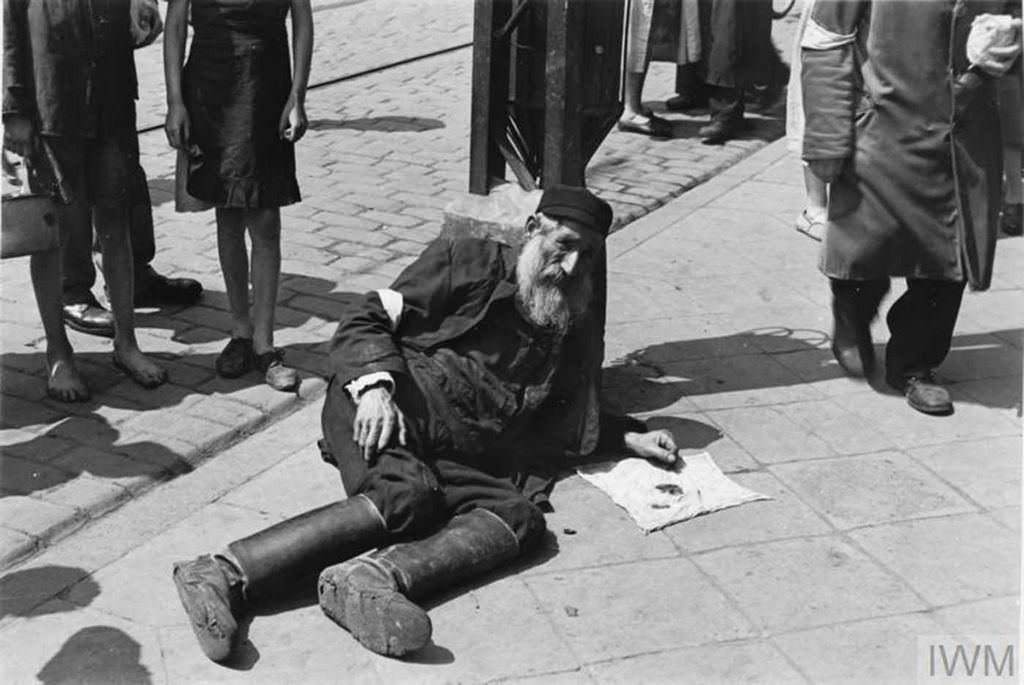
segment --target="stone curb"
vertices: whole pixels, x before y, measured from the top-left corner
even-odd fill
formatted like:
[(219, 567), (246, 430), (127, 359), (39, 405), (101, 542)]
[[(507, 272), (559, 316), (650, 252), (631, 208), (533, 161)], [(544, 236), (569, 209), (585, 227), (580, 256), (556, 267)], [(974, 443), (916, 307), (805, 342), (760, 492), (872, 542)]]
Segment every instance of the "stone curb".
[[(229, 395), (211, 396), (199, 401), (213, 405), (201, 408), (220, 414), (232, 415), (241, 403), (249, 411), (239, 424), (225, 426), (206, 419), (195, 411), (159, 412), (159, 421), (167, 419), (191, 422), (202, 435), (199, 439), (182, 439), (180, 428), (166, 424), (164, 432), (146, 415), (116, 425), (121, 434), (143, 438), (156, 435), (163, 446), (169, 445), (181, 457), (168, 461), (164, 450), (156, 450), (149, 460), (136, 449), (130, 454), (114, 452), (147, 472), (114, 483), (80, 472), (72, 479), (37, 496), (12, 495), (6, 498), (7, 514), (0, 529), (0, 571), (22, 562), (131, 499), (180, 474), (191, 470), (223, 450), (320, 398), (327, 387), (323, 378), (304, 378), (302, 394), (282, 401), (280, 393), (267, 389), (273, 395), (265, 402), (240, 400)], [(666, 174), (662, 179), (673, 183), (653, 184), (644, 194), (601, 191), (601, 173), (592, 174), (596, 191), (611, 202), (616, 215), (609, 244), (609, 260), (621, 254), (667, 226), (663, 212), (655, 222), (643, 222), (644, 218), (665, 205), (679, 203), (679, 211), (685, 213), (739, 184), (753, 173), (735, 167), (746, 160), (757, 161), (759, 152), (767, 149), (769, 158), (777, 160), (783, 149), (781, 141), (773, 143), (759, 139), (737, 140), (715, 165), (694, 175)], [(12, 521), (35, 521), (32, 532), (10, 527)], [(98, 455), (94, 449), (88, 456), (102, 459), (110, 454)], [(84, 447), (80, 446), (71, 451), (81, 456)], [(620, 231), (627, 225), (632, 226), (629, 232)], [(188, 394), (196, 388), (182, 387)]]
[[(8, 516), (0, 530), (0, 572), (25, 561), (128, 501), (149, 491), (161, 483), (192, 470), (221, 452), (320, 399), (325, 393), (326, 383), (321, 377), (304, 378), (299, 392), (245, 419), (238, 425), (201, 439), (197, 444), (183, 448), (180, 458), (170, 463), (144, 463), (153, 465), (151, 472), (132, 479), (124, 486), (104, 483), (92, 476), (82, 475), (46, 492), (46, 499), (24, 496), (13, 496), (7, 499), (20, 499), (24, 508), (34, 510), (35, 516), (45, 516), (49, 520), (41, 532), (30, 533), (10, 527), (15, 517)], [(226, 398), (209, 400), (229, 408), (237, 402)], [(117, 455), (138, 463), (144, 460), (122, 453)], [(94, 487), (80, 485), (83, 478)]]

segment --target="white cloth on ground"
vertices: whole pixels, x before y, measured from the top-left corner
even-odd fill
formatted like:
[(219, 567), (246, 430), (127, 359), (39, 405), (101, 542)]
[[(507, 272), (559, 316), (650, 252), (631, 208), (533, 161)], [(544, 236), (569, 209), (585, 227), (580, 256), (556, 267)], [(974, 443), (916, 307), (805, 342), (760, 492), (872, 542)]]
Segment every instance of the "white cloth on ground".
[(662, 467), (640, 458), (630, 458), (620, 461), (588, 465), (577, 470), (580, 476), (607, 494), (617, 504), (626, 510), (645, 534), (693, 517), (750, 502), (772, 498), (741, 486), (724, 475), (707, 452), (693, 455), (688, 455), (674, 466)]

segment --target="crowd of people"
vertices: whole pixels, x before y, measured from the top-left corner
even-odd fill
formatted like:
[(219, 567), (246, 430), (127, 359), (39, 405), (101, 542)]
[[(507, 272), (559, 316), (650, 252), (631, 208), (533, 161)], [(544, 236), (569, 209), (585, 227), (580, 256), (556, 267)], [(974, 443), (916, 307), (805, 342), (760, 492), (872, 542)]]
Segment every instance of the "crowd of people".
[[(143, 388), (155, 388), (167, 380), (167, 371), (139, 349), (134, 330), (134, 307), (193, 304), (201, 297), (202, 285), (195, 280), (162, 276), (149, 265), (155, 254), (152, 208), (139, 155), (135, 102), (139, 90), (132, 50), (154, 42), (165, 26), (155, 0), (97, 0), (79, 3), (4, 0), (4, 146), (32, 165), (43, 168), (60, 197), (61, 263), (58, 277), (51, 262), (33, 256), (32, 278), (47, 337), (47, 394), (61, 401), (87, 401), (91, 393), (76, 365), (63, 325), (85, 333), (114, 338), (112, 362)], [(178, 176), (179, 205), (215, 208), (219, 255), (231, 312), (231, 338), (215, 362), (218, 374), (231, 379), (256, 370), (272, 388), (290, 392), (300, 381), (273, 343), (274, 316), (280, 271), (280, 207), (300, 201), (293, 146), (306, 133), (305, 95), (312, 52), (312, 13), (309, 0), (269, 0), (253, 3), (212, 0), (173, 0), (168, 3), (164, 43), (168, 99), (167, 138), (183, 157)], [(92, 291), (96, 275), (91, 255), (95, 235), (111, 310), (104, 309)], [(195, 31), (188, 60), (183, 55), (188, 21)], [(292, 51), (288, 49), (286, 18), (292, 15)], [(60, 295), (45, 284), (56, 277), (62, 284)], [(247, 231), (252, 243), (251, 260), (244, 243)]]
[(664, 103), (666, 110), (679, 112), (707, 108), (710, 121), (697, 132), (704, 144), (721, 144), (742, 134), (746, 127), (745, 110), (750, 103), (759, 108), (769, 107), (778, 99), (788, 76), (771, 39), (773, 12), (772, 3), (743, 0), (628, 0), (629, 7), (623, 75), (623, 113), (618, 123), (618, 130), (663, 138), (672, 137), (672, 123), (643, 106), (642, 95), (647, 72), (652, 60), (676, 63), (676, 94)]
[[(515, 248), (487, 239), (437, 240), (393, 284), (339, 310), (323, 416), (322, 456), (339, 471), (347, 498), (228, 544), (223, 551), (174, 565), (173, 579), (201, 647), (213, 661), (229, 660), (238, 648), (238, 622), (249, 605), (317, 572), (320, 604), (325, 614), (375, 653), (399, 657), (427, 645), (432, 625), (419, 600), (507, 563), (538, 546), (554, 472), (595, 455), (633, 454), (670, 466), (679, 460), (673, 435), (600, 410), (602, 303), (593, 293), (613, 212), (608, 204), (584, 188), (550, 185), (525, 224), (523, 246)], [(807, 6), (795, 62), (794, 145), (806, 165), (807, 201), (796, 228), (822, 242), (821, 267), (833, 294), (832, 354), (850, 376), (871, 376), (876, 365), (870, 326), (892, 277), (907, 278), (908, 289), (889, 309), (884, 379), (925, 414), (951, 414), (950, 395), (932, 374), (949, 350), (963, 290), (989, 287), (1000, 220), (1020, 232), (1020, 5), (1002, 0), (819, 0)], [(64, 318), (72, 327), (114, 336), (114, 363), (145, 388), (165, 382), (167, 373), (139, 349), (134, 332), (134, 305), (190, 302), (200, 295), (199, 283), (162, 277), (150, 268), (152, 228), (135, 131), (133, 48), (154, 39), (162, 21), (153, 0), (71, 2), (4, 0), (4, 145), (37, 164), (48, 163), (63, 198)], [(219, 255), (230, 306), (231, 338), (215, 363), (219, 374), (234, 378), (257, 370), (274, 389), (294, 390), (299, 378), (273, 346), (274, 312), (280, 269), (281, 207), (300, 200), (293, 149), (308, 127), (304, 106), (314, 26), (309, 0), (169, 0), (164, 41), (168, 141), (178, 152), (178, 205), (215, 210)], [(673, 108), (708, 101), (712, 115), (702, 137), (721, 142), (739, 131), (753, 63), (770, 48), (771, 4), (738, 0), (681, 0), (676, 8), (682, 89)], [(663, 121), (641, 107), (640, 99), (659, 2), (634, 1), (626, 59), (622, 130), (658, 135)], [(48, 389), (68, 401), (89, 397), (61, 326), (54, 329), (55, 290), (37, 286), (47, 335)], [(90, 291), (93, 277), (82, 265), (96, 232), (111, 304), (109, 321)], [(186, 58), (185, 35), (190, 20), (195, 33)]]

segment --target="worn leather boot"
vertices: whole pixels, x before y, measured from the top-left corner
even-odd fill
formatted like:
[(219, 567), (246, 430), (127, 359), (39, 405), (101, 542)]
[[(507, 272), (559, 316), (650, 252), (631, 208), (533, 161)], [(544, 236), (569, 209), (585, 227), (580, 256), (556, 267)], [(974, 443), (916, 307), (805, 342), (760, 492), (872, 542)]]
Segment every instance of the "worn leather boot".
[(189, 618), (190, 623), (204, 653), (213, 661), (220, 662), (229, 657), (233, 648), (237, 631), (237, 616), (241, 608), (244, 578), (240, 570), (222, 556), (203, 555), (191, 561), (174, 563), (173, 577), (180, 600)]
[(506, 523), (490, 511), (478, 509), (454, 518), (440, 531), (423, 540), (401, 544), (325, 569), (319, 577), (319, 603), (325, 614), (348, 631), (362, 644), (373, 652), (386, 656), (399, 657), (422, 648), (430, 641), (432, 626), (428, 614), (412, 601), (491, 570), (515, 558), (519, 552), (518, 539)]
[(226, 554), (218, 556), (203, 555), (194, 560), (174, 564), (173, 577), (180, 599), (203, 651), (213, 662), (229, 659), (237, 645), (237, 620), (246, 602), (270, 595), (274, 589), (303, 576), (317, 572), (328, 565), (354, 556), (383, 543), (386, 535), (383, 519), (372, 502), (361, 494), (343, 501), (325, 506), (286, 520), (248, 537), (230, 543)]

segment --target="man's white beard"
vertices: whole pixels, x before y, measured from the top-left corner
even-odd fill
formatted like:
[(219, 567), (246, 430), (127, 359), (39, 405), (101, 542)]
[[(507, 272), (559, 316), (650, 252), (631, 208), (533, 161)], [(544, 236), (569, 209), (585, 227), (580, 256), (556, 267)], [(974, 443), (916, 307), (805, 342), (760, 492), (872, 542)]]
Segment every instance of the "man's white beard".
[(545, 265), (545, 259), (541, 251), (541, 236), (537, 235), (530, 239), (523, 247), (517, 262), (517, 272), (518, 300), (525, 310), (527, 317), (536, 325), (564, 335), (575, 321), (586, 312), (592, 290), (592, 282), (589, 274), (582, 274), (572, 278), (564, 277), (559, 264)]

